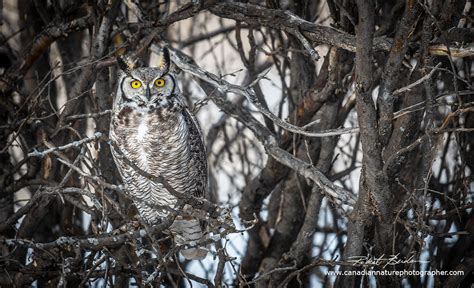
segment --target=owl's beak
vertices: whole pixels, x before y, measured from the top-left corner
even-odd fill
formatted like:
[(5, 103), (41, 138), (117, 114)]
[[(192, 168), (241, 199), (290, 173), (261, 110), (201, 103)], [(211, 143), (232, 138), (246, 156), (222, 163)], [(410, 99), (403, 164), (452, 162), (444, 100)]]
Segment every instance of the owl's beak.
[(147, 85), (146, 93), (146, 97), (148, 101), (151, 99), (151, 92), (149, 86)]

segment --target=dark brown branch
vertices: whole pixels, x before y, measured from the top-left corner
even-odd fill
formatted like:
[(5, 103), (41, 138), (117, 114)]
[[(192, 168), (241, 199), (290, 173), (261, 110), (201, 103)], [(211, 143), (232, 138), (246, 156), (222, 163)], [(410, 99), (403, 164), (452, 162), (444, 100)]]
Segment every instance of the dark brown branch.
[(392, 131), (393, 109), (395, 98), (393, 93), (399, 82), (399, 75), (406, 52), (408, 48), (410, 37), (413, 33), (421, 11), (415, 1), (409, 1), (406, 6), (404, 15), (401, 20), (385, 65), (380, 84), (377, 102), (377, 106), (379, 113), (379, 133), (381, 142), (386, 144), (388, 141)]
[[(357, 45), (356, 58), (356, 82), (355, 86), (357, 99), (356, 103), (361, 141), (364, 153), (363, 158), (363, 168), (359, 188), (359, 196), (348, 224), (348, 238), (344, 250), (343, 259), (346, 260), (354, 256), (363, 255), (363, 244), (366, 231), (366, 227), (372, 214), (378, 215), (384, 207), (369, 207), (373, 193), (381, 193), (380, 186), (375, 182), (377, 178), (381, 180), (384, 175), (380, 175), (382, 166), (381, 151), (381, 145), (379, 141), (377, 123), (377, 118), (374, 104), (372, 100), (371, 94), (373, 82), (373, 65), (372, 63), (373, 51), (372, 43), (374, 30), (374, 5), (373, 1), (367, 1), (359, 0), (357, 4), (359, 16), (358, 23), (356, 30)], [(350, 287), (355, 286), (356, 281), (355, 277), (345, 277), (339, 276), (336, 281), (337, 285)]]

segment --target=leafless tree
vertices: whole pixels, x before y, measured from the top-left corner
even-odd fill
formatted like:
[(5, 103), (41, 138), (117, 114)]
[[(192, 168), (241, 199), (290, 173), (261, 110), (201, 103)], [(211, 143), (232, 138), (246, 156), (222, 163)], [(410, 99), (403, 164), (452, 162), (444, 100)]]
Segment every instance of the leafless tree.
[[(474, 136), (474, 10), (472, 0), (359, 0), (173, 1), (67, 0), (1, 1), (0, 67), (0, 287), (90, 287), (224, 286), (291, 287), (460, 287), (474, 282), (474, 206), (473, 202)], [(194, 215), (209, 222), (209, 239), (210, 255), (203, 261), (183, 261), (164, 232), (175, 216), (184, 213), (178, 206), (158, 227), (147, 227), (141, 222), (113, 164), (108, 136), (111, 107), (116, 78), (116, 58), (122, 55), (139, 58), (142, 64), (152, 66), (162, 46), (168, 46), (181, 89), (204, 130), (214, 200), (210, 202), (179, 194), (179, 204), (192, 203)], [(166, 179), (144, 175), (166, 185)]]

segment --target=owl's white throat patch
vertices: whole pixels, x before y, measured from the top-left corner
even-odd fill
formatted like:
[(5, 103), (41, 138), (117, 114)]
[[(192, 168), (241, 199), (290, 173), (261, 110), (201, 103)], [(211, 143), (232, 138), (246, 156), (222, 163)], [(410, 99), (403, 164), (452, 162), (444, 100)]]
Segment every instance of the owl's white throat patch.
[(145, 119), (143, 119), (140, 123), (137, 130), (137, 140), (139, 141), (143, 141), (143, 140), (147, 134), (149, 129)]

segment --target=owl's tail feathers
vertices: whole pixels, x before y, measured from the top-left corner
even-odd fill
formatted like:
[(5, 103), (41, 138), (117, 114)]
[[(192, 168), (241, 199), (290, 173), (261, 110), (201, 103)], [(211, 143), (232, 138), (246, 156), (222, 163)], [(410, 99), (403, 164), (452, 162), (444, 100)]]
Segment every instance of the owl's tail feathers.
[[(185, 219), (178, 216), (173, 223), (170, 228), (171, 231), (174, 236), (175, 244), (178, 245), (185, 245), (194, 246), (203, 239), (203, 234), (199, 220), (194, 218), (189, 218)], [(183, 257), (189, 260), (201, 260), (205, 258), (208, 253), (208, 249), (205, 247), (193, 247), (186, 249), (182, 249), (180, 252)]]

